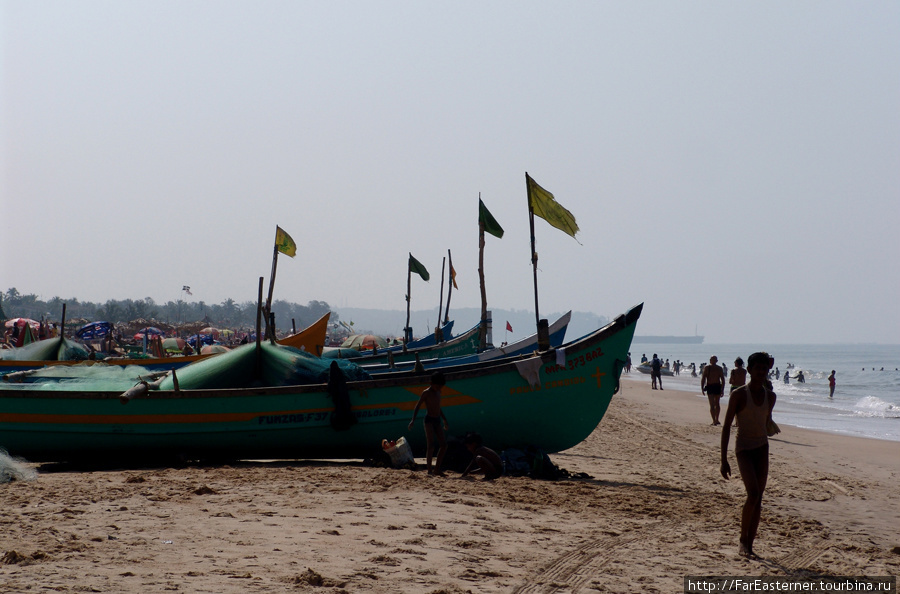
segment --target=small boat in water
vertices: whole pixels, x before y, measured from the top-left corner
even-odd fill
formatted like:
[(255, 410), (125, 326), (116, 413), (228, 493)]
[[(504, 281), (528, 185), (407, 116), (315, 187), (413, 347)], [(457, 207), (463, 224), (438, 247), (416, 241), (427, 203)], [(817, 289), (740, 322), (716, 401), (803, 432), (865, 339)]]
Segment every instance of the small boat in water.
[[(648, 362), (648, 364), (642, 364), (635, 367), (635, 369), (641, 373), (649, 375), (652, 371), (650, 366)], [(674, 372), (670, 368), (666, 367), (661, 367), (660, 374), (662, 376), (674, 376)]]

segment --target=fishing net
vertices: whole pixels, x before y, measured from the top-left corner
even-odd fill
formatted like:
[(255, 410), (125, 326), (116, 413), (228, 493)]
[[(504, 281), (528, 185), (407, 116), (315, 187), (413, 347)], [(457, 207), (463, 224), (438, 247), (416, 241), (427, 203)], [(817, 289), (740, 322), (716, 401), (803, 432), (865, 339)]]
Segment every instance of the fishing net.
[[(329, 379), (329, 366), (333, 360), (324, 360), (299, 349), (266, 342), (261, 344), (258, 357), (255, 344), (244, 345), (233, 350), (192, 364), (176, 371), (179, 389), (218, 389), (327, 383)], [(349, 381), (371, 378), (369, 374), (350, 361), (336, 361), (343, 375)], [(174, 381), (170, 375), (161, 382), (160, 390), (174, 390)]]
[(37, 472), (31, 468), (21, 459), (12, 458), (5, 450), (0, 449), (0, 484), (10, 482), (14, 480), (32, 480), (37, 477)]
[(88, 349), (80, 344), (62, 337), (58, 339), (49, 339), (40, 341), (15, 349), (0, 351), (2, 359), (6, 360), (33, 361), (76, 360), (85, 360), (89, 358), (90, 353)]
[(126, 391), (141, 380), (151, 381), (159, 377), (160, 372), (154, 372), (143, 367), (135, 365), (121, 366), (95, 362), (93, 365), (79, 364), (67, 366), (52, 366), (30, 371), (24, 379), (24, 384), (0, 382), (0, 389), (7, 389), (51, 391)]

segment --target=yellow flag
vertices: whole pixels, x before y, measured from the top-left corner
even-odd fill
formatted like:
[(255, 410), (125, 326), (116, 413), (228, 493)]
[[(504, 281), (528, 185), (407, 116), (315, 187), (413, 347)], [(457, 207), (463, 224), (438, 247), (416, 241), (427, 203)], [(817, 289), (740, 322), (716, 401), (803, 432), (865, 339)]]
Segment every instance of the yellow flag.
[(276, 235), (275, 244), (278, 251), (290, 257), (294, 257), (296, 254), (296, 244), (289, 234), (278, 226), (276, 226)]
[(452, 284), (454, 288), (458, 289), (457, 283), (456, 280), (456, 272), (451, 262), (450, 267), (450, 273)]
[(565, 208), (556, 201), (553, 195), (535, 182), (526, 172), (526, 181), (529, 205), (533, 212), (553, 226), (574, 238), (579, 229), (574, 216)]

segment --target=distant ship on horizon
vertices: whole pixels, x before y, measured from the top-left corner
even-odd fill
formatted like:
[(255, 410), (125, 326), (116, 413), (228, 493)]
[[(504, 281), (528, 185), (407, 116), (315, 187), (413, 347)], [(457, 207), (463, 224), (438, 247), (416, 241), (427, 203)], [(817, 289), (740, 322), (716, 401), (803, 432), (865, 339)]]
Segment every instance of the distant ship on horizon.
[(643, 336), (635, 335), (632, 341), (634, 343), (663, 344), (702, 344), (705, 337), (701, 335), (687, 336), (655, 336), (647, 335)]

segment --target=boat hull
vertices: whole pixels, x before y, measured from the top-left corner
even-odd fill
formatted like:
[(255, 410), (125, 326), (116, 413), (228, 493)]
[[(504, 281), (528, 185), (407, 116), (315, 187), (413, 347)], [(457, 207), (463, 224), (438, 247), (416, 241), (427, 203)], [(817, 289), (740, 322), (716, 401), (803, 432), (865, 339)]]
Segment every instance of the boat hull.
[[(347, 383), (354, 424), (342, 431), (334, 428), (335, 404), (325, 385), (215, 390), (154, 391), (123, 403), (118, 392), (63, 392), (14, 386), (0, 390), (0, 445), (11, 454), (35, 461), (86, 459), (138, 460), (176, 456), (183, 459), (312, 458), (362, 458), (378, 450), (382, 439), (396, 439), (405, 434), (417, 456), (425, 451), (424, 433), (420, 424), (411, 431), (406, 429), (421, 392), (428, 386), (429, 374), (401, 374)], [(503, 360), (443, 370), (447, 380), (441, 403), (453, 435), (477, 430), (493, 448), (534, 446), (550, 453), (570, 448), (586, 438), (600, 422), (615, 391), (642, 307), (638, 305), (600, 330), (565, 345), (564, 356), (557, 360), (557, 349), (514, 361)]]

